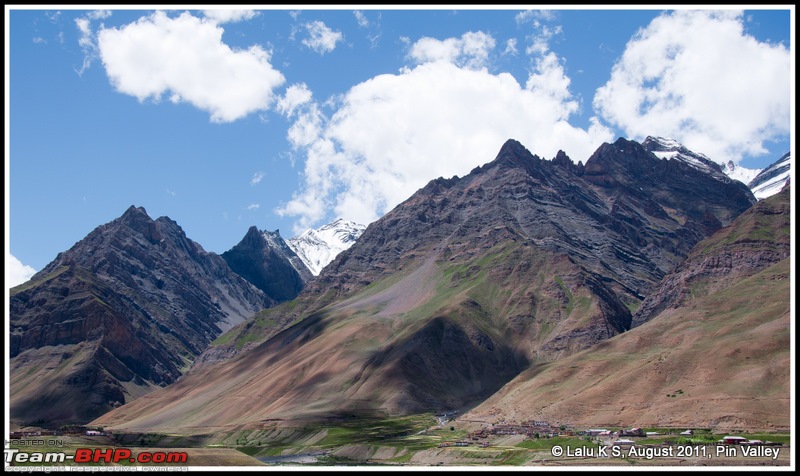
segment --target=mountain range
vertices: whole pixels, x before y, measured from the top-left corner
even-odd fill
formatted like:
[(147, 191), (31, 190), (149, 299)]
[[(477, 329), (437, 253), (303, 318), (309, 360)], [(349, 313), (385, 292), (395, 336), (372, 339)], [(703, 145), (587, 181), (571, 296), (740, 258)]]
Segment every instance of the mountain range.
[(463, 177), (435, 179), (383, 217), (370, 225), (352, 247), (338, 255), (293, 301), (266, 310), (216, 340), (191, 371), (175, 384), (107, 414), (94, 422), (124, 431), (187, 431), (200, 427), (209, 432), (248, 428), (279, 420), (322, 420), (352, 416), (376, 416), (462, 409), (479, 404), (529, 370), (585, 351), (631, 330), (634, 313), (667, 275), (687, 257), (695, 245), (729, 224), (757, 201), (743, 183), (704, 171), (682, 160), (660, 159), (637, 142), (622, 139), (602, 146), (584, 163), (575, 163), (562, 152), (550, 161), (535, 156), (517, 141), (507, 141), (494, 160)]
[[(12, 289), (12, 421), (89, 421), (127, 431), (218, 431), (262, 424), (267, 421), (328, 419), (352, 415), (392, 415), (475, 407), (544, 366), (554, 366), (645, 328), (670, 309), (687, 305), (694, 289), (669, 294), (681, 287), (663, 286), (707, 238), (728, 227), (758, 201), (745, 184), (726, 175), (718, 164), (668, 139), (650, 137), (641, 144), (623, 139), (600, 146), (588, 160), (575, 163), (561, 150), (552, 160), (543, 160), (512, 139), (505, 143), (494, 160), (463, 177), (437, 178), (367, 228), (341, 220), (284, 242), (279, 233), (250, 228), (240, 243), (220, 256), (205, 252), (165, 216), (152, 221), (141, 208), (132, 207), (121, 218), (100, 227), (24, 285)], [(744, 247), (732, 268), (742, 271), (737, 275), (709, 266), (702, 289), (721, 289), (779, 255)], [(117, 340), (140, 340), (149, 358), (134, 365)], [(80, 410), (43, 412), (40, 394), (49, 387), (56, 405)], [(195, 303), (176, 290), (178, 281), (186, 289), (211, 289)], [(155, 380), (146, 368), (165, 369), (161, 354), (175, 369)], [(132, 329), (128, 333), (108, 330), (108, 323), (120, 321)], [(163, 342), (165, 335), (193, 347)]]

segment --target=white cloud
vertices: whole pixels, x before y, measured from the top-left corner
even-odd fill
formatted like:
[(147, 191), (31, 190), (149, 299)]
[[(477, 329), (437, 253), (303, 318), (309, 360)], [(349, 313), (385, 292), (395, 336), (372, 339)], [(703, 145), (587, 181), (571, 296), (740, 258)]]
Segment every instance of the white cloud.
[(250, 184), (252, 185), (256, 185), (260, 183), (263, 179), (266, 174), (261, 171), (259, 171), (254, 173), (252, 179), (251, 177)]
[[(95, 37), (92, 30), (91, 25), (92, 20), (104, 19), (112, 15), (111, 11), (105, 10), (98, 10), (89, 12), (85, 17), (81, 17), (74, 19), (79, 32), (78, 42), (84, 55), (81, 67), (76, 71), (80, 76), (90, 67), (93, 60), (98, 57), (98, 48)], [(61, 37), (60, 41), (63, 45), (63, 33), (60, 33)]]
[(360, 27), (365, 28), (369, 26), (369, 21), (361, 10), (355, 10), (354, 13), (357, 22)]
[(526, 89), (532, 93), (546, 97), (555, 102), (563, 105), (567, 113), (573, 113), (578, 111), (578, 104), (571, 100), (571, 95), (569, 91), (570, 80), (566, 75), (557, 56), (553, 52), (549, 52), (542, 56), (535, 59), (535, 69), (530, 75), (526, 83)]
[(628, 137), (641, 140), (649, 134), (674, 138), (693, 150), (704, 153), (716, 161), (739, 160), (745, 155), (756, 155), (766, 152), (763, 142), (789, 133), (792, 68), (790, 52), (785, 46), (759, 42), (744, 33), (741, 12), (682, 10), (659, 16), (636, 34), (613, 69), (610, 80), (595, 93), (594, 108), (603, 119), (620, 127)]
[(254, 203), (249, 205), (245, 208), (248, 210), (256, 210), (260, 208), (260, 204), (256, 203)]
[(167, 94), (172, 102), (187, 102), (200, 109), (209, 112), (213, 122), (231, 122), (256, 111), (268, 109), (274, 99), (273, 90), (284, 82), (284, 76), (270, 65), (270, 54), (256, 44), (245, 50), (234, 50), (222, 42), (223, 29), (213, 21), (200, 19), (186, 12), (175, 18), (168, 17), (166, 13), (159, 11), (121, 28), (101, 29), (97, 35), (100, 55), (112, 84), (120, 92), (134, 96), (143, 101), (149, 98), (159, 102), (162, 95)]
[[(541, 157), (552, 158), (560, 148), (576, 160), (586, 160), (601, 142), (613, 139), (612, 132), (596, 123), (588, 131), (568, 125), (567, 118), (577, 109), (577, 103), (564, 94), (569, 83), (556, 60), (546, 59), (523, 88), (510, 73), (491, 74), (486, 70), (476, 70), (443, 61), (430, 62), (405, 70), (398, 75), (387, 74), (374, 77), (351, 88), (342, 98), (337, 110), (330, 118), (309, 118), (300, 113), (296, 124), (304, 124), (310, 132), (294, 145), (305, 152), (304, 187), (276, 211), (279, 215), (299, 217), (294, 230), (300, 232), (330, 214), (368, 224), (407, 198), (431, 179), (441, 176), (466, 175), (473, 167), (492, 161), (506, 139), (515, 138)], [(314, 110), (312, 101), (306, 111)]]
[(46, 40), (40, 37), (34, 37), (33, 39), (33, 43), (38, 44), (46, 44), (47, 42)]
[(203, 12), (204, 16), (218, 24), (244, 21), (249, 20), (258, 15), (258, 11), (250, 10), (213, 9), (215, 10), (204, 10)]
[(555, 13), (550, 10), (527, 10), (519, 13), (515, 16), (516, 24), (521, 25), (530, 23), (535, 27), (539, 27), (542, 21), (552, 21), (555, 17)]
[(113, 14), (110, 10), (96, 10), (91, 12), (86, 16), (90, 19), (93, 20), (104, 19), (109, 17)]
[(305, 83), (301, 83), (297, 84), (294, 84), (288, 87), (284, 96), (278, 100), (276, 107), (277, 111), (289, 117), (291, 117), (299, 107), (310, 102), (312, 98), (312, 94)]
[(287, 136), (294, 149), (300, 149), (311, 145), (319, 136), (325, 122), (325, 118), (316, 102), (313, 101), (306, 104), (299, 112), (295, 121), (287, 132)]
[(6, 261), (6, 285), (9, 289), (27, 281), (36, 273), (35, 269), (22, 263), (14, 256), (9, 254)]
[(518, 53), (517, 46), (517, 39), (513, 38), (506, 40), (506, 47), (503, 53), (505, 55), (509, 54), (511, 55), (515, 55)]
[(343, 40), (343, 35), (340, 31), (335, 31), (328, 27), (321, 21), (314, 21), (305, 24), (309, 37), (302, 40), (302, 43), (318, 53), (323, 54), (331, 52), (335, 49), (336, 43)]
[(546, 25), (538, 25), (536, 33), (527, 37), (530, 43), (525, 52), (529, 55), (542, 55), (547, 53), (549, 49), (549, 43), (553, 36), (561, 34), (563, 30), (561, 25), (557, 25), (554, 27), (550, 27)]
[(276, 110), (288, 118), (296, 118), (287, 132), (287, 137), (294, 149), (300, 149), (309, 145), (318, 137), (325, 119), (317, 103), (312, 98), (312, 93), (305, 83), (294, 84), (287, 88), (285, 95), (278, 102)]
[(418, 64), (437, 61), (443, 61), (473, 69), (479, 69), (487, 66), (490, 52), (495, 48), (495, 40), (490, 34), (479, 31), (465, 33), (459, 38), (448, 38), (443, 40), (427, 37), (423, 37), (412, 45), (408, 54), (409, 58)]

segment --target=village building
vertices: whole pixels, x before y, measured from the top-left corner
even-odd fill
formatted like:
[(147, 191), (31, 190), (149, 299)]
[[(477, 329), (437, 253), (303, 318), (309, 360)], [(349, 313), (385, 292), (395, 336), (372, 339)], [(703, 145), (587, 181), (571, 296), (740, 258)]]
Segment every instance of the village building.
[(746, 442), (747, 440), (746, 438), (739, 436), (725, 436), (720, 442), (724, 444), (742, 444)]

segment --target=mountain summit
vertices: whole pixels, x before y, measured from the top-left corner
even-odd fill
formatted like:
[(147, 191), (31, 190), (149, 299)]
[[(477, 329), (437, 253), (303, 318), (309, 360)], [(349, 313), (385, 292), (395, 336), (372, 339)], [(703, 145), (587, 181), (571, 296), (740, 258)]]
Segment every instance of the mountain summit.
[(301, 260), (282, 238), (278, 230), (272, 232), (259, 230), (253, 225), (239, 244), (221, 255), (232, 269), (277, 302), (291, 300), (302, 290), (306, 282), (314, 277)]

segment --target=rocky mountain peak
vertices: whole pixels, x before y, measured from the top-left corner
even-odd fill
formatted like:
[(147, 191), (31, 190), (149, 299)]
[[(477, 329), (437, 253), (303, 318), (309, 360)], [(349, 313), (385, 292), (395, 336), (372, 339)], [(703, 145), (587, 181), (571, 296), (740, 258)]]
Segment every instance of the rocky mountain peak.
[(144, 208), (131, 205), (116, 221), (116, 222), (129, 228), (134, 231), (143, 235), (146, 239), (152, 243), (159, 242), (163, 237), (159, 231), (154, 220), (149, 216)]
[(283, 239), (278, 230), (272, 232), (259, 230), (256, 226), (251, 226), (241, 241), (231, 249), (221, 255), (231, 269), (276, 301), (280, 302), (292, 299), (302, 290), (306, 282), (314, 277), (299, 258)]
[(541, 161), (539, 157), (533, 154), (523, 145), (519, 141), (512, 139), (508, 139), (502, 146), (495, 159), (491, 164), (515, 167), (520, 167), (526, 169), (530, 168), (534, 164)]
[(265, 246), (265, 240), (261, 231), (255, 226), (251, 226), (248, 230), (243, 238), (240, 243), (240, 245), (244, 245), (253, 248), (257, 248)]

